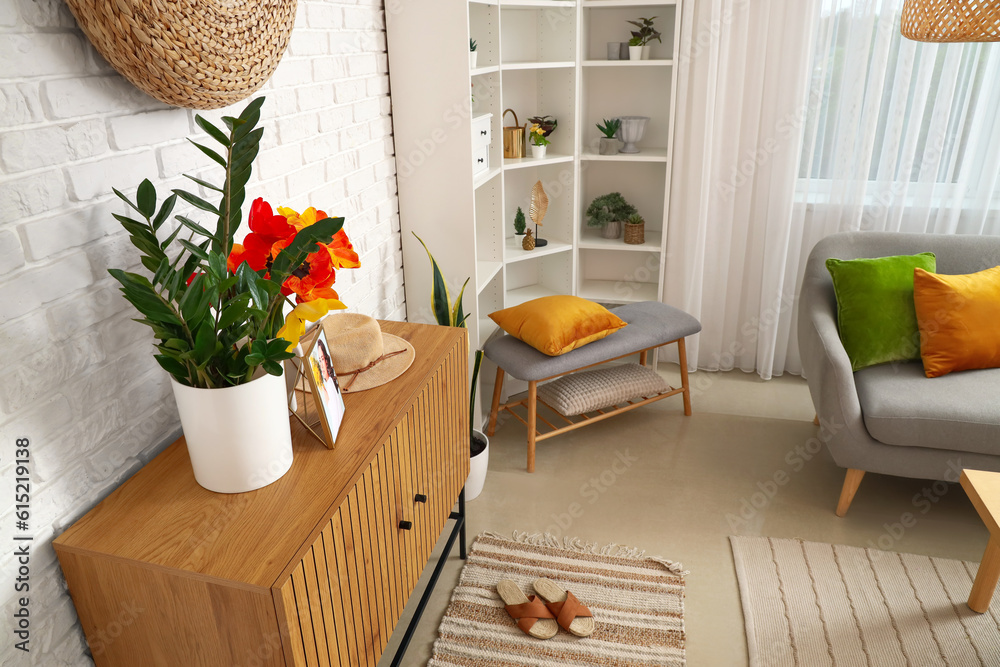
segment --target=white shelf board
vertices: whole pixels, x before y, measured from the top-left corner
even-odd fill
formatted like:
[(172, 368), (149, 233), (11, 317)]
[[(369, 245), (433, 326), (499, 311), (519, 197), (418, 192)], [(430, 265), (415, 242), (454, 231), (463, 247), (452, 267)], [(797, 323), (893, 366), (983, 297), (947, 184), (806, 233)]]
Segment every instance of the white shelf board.
[(673, 65), (673, 59), (650, 59), (648, 60), (586, 60), (581, 64), (585, 67), (661, 67)]
[(661, 250), (662, 230), (646, 228), (644, 233), (645, 243), (636, 245), (626, 244), (622, 238), (612, 239), (603, 238), (598, 228), (587, 227), (581, 231), (580, 240), (578, 247), (584, 249), (653, 252), (659, 253)]
[(471, 70), (471, 76), (476, 76), (488, 74), (498, 72), (500, 68), (496, 65), (489, 65), (475, 68)]
[(591, 149), (584, 149), (581, 155), (581, 160), (606, 161), (656, 162), (665, 163), (667, 160), (667, 148), (647, 148), (641, 147), (639, 153), (628, 154), (624, 153), (619, 153), (612, 155), (601, 155)]
[(577, 5), (576, 0), (499, 0), (500, 7), (523, 8), (575, 8)]
[(657, 283), (640, 283), (621, 281), (599, 280), (583, 280), (578, 293), (581, 298), (604, 303), (630, 303), (642, 301), (657, 301)]
[[(522, 248), (522, 243), (523, 235), (505, 238), (504, 257), (504, 263), (510, 263), (532, 259), (568, 251), (572, 249), (573, 244), (553, 239), (547, 239), (547, 245), (527, 251)], [(541, 231), (544, 238), (544, 226)]]
[(502, 172), (502, 167), (494, 167), (494, 168), (486, 170), (478, 174), (474, 175), (474, 189), (477, 189), (491, 180), (497, 175)]
[(621, 7), (626, 8), (631, 7), (654, 6), (672, 6), (677, 4), (676, 0), (584, 0), (583, 5), (584, 8), (617, 8)]
[(572, 155), (548, 153), (545, 158), (534, 158), (530, 157), (520, 158), (504, 158), (504, 170), (524, 168), (567, 162), (572, 162), (574, 159)]
[(573, 61), (531, 61), (529, 62), (503, 62), (500, 66), (502, 70), (524, 70), (547, 69), (572, 68), (576, 66)]
[(496, 333), (500, 328), (492, 319), (487, 316), (479, 319), (479, 343), (478, 347), (481, 349), (495, 332)]
[(499, 273), (503, 266), (502, 261), (477, 261), (477, 295), (482, 292), (493, 278)]
[(531, 300), (547, 296), (552, 296), (558, 293), (547, 287), (540, 285), (531, 285), (507, 291), (505, 298), (505, 308), (520, 305)]
[(470, 3), (475, 4), (496, 5), (500, 4), (498, 0), (469, 0)]

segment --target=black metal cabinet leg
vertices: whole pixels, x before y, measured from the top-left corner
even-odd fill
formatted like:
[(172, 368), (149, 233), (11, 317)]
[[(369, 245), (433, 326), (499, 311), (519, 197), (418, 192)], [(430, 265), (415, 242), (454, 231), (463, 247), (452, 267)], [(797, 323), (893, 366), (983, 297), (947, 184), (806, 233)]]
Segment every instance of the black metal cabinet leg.
[(467, 520), (465, 502), (465, 490), (464, 486), (459, 496), (459, 513), (461, 516), (460, 541), (459, 550), (460, 558), (465, 561), (467, 557), (466, 518)]

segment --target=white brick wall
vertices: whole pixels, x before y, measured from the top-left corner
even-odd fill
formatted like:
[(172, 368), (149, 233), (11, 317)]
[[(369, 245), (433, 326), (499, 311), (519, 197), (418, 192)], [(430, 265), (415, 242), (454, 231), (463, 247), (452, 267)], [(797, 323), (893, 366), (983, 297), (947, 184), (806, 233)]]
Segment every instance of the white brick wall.
[[(219, 179), (214, 166), (185, 140), (197, 134), (193, 112), (162, 105), (121, 79), (88, 44), (62, 0), (0, 0), (0, 243), (0, 566), (2, 665), (91, 665), (50, 541), (170, 442), (180, 428), (166, 375), (154, 364), (149, 329), (130, 321), (135, 315), (106, 271), (112, 267), (137, 267), (137, 253), (111, 214), (125, 209), (111, 193), (112, 186), (131, 192), (147, 176), (164, 192), (187, 183), (182, 172)], [(271, 81), (260, 91), (268, 97), (261, 115), (265, 134), (248, 195), (301, 209), (311, 205), (347, 218), (346, 228), (362, 258), (362, 269), (339, 272), (337, 290), (353, 310), (391, 319), (405, 319), (382, 3), (378, 0), (339, 1), (302, 0), (289, 50)], [(11, 638), (13, 499), (11, 456), (15, 437), (32, 438), (32, 532), (35, 536), (31, 596), (32, 653), (14, 651)], [(205, 113), (212, 121), (243, 106)]]

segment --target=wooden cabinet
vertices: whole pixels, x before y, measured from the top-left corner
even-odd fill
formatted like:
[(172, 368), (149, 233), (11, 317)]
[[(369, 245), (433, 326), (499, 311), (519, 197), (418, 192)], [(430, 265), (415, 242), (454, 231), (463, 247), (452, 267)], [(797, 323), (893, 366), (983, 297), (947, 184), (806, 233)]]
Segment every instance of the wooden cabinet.
[(345, 397), (347, 410), (335, 450), (328, 450), (293, 420), (294, 463), (289, 473), (270, 486), (246, 494), (224, 495), (206, 491), (195, 483), (183, 440), (177, 441), (55, 541), (56, 550), (97, 666), (330, 665), (376, 665), (448, 518), (468, 474), (468, 350), (465, 330), (383, 321), (383, 329), (411, 341), (417, 359), (406, 373), (387, 385)]

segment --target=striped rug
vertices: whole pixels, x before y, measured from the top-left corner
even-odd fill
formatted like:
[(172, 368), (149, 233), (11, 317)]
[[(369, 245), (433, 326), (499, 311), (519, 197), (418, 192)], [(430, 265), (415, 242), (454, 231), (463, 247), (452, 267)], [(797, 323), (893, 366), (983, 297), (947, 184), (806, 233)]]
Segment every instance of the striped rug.
[[(441, 625), (428, 667), (540, 667), (574, 665), (627, 666), (680, 666), (685, 664), (683, 606), (685, 573), (679, 564), (647, 556), (635, 549), (614, 545), (602, 548), (572, 539), (558, 540), (546, 535), (514, 534), (514, 539), (484, 532), (474, 542)], [(497, 581), (510, 578), (528, 595), (533, 594), (531, 583), (541, 576), (566, 585), (593, 613), (597, 627), (592, 637), (578, 638), (562, 630), (552, 639), (541, 641), (523, 634), (506, 613), (495, 589)]]
[(986, 614), (974, 613), (965, 605), (979, 564), (975, 563), (845, 546), (761, 537), (731, 537), (745, 620), (751, 666), (774, 667), (873, 666), (877, 667), (942, 665), (947, 666), (1000, 665), (1000, 603), (997, 597)]

